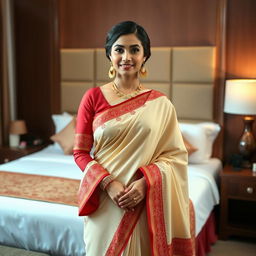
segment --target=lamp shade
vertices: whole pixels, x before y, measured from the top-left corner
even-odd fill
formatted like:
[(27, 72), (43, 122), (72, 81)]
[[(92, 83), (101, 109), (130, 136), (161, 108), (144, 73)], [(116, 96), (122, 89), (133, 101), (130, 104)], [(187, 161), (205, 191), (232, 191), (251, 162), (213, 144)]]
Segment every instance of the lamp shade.
[(224, 112), (232, 114), (249, 115), (256, 115), (256, 79), (233, 79), (231, 80), (227, 80), (226, 83), (225, 95)]
[(15, 121), (11, 121), (10, 126), (9, 132), (10, 134), (14, 134), (19, 135), (26, 134), (27, 132), (26, 124), (24, 120), (13, 120)]

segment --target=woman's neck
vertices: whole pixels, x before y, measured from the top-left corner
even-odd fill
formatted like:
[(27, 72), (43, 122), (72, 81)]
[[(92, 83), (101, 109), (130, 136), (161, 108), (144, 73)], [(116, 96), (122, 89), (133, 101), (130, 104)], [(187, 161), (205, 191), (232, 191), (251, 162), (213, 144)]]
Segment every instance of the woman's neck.
[(114, 82), (118, 88), (120, 90), (124, 92), (131, 92), (135, 90), (139, 87), (140, 83), (139, 79), (137, 78), (116, 78), (115, 77)]

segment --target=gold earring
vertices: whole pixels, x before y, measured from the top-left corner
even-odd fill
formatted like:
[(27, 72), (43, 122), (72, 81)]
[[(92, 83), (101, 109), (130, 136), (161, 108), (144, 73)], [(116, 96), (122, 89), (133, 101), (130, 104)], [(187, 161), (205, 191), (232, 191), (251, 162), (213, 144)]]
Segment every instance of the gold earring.
[(111, 66), (108, 73), (109, 78), (112, 79), (116, 76), (116, 71), (113, 66), (111, 62)]
[(145, 64), (143, 64), (139, 72), (141, 77), (144, 78), (147, 76), (147, 71), (144, 65)]

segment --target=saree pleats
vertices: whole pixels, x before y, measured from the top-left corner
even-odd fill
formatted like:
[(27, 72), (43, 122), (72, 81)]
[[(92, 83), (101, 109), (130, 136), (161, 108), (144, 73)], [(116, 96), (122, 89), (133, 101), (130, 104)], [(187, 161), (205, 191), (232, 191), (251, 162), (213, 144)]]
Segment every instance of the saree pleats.
[(125, 249), (122, 255), (123, 256), (140, 256), (151, 255), (150, 240), (148, 230), (146, 207), (144, 207), (140, 217), (136, 226), (135, 226)]

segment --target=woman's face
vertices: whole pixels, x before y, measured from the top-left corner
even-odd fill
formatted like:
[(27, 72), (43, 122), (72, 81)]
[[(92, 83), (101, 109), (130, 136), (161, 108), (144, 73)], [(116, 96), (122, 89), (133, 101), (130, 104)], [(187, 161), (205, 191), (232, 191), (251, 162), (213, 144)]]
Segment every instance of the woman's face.
[(140, 41), (136, 36), (135, 34), (128, 34), (126, 35), (120, 36), (117, 40), (113, 45), (111, 49), (111, 54), (110, 58), (112, 62), (114, 68), (119, 75), (129, 75), (129, 76), (133, 75), (137, 76), (146, 57), (144, 57), (144, 50), (142, 45)]

